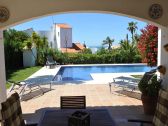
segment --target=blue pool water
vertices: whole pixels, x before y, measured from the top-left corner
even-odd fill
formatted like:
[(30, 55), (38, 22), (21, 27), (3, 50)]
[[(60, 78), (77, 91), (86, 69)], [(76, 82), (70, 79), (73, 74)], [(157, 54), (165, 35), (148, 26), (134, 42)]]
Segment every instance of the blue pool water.
[(70, 81), (83, 80), (87, 81), (85, 80), (92, 80), (92, 78), (90, 74), (93, 73), (121, 73), (125, 72), (126, 73), (130, 72), (128, 73), (135, 72), (147, 72), (154, 68), (152, 68), (145, 65), (111, 65), (107, 66), (67, 66), (61, 67), (55, 78), (56, 81), (60, 76), (63, 82), (64, 81)]

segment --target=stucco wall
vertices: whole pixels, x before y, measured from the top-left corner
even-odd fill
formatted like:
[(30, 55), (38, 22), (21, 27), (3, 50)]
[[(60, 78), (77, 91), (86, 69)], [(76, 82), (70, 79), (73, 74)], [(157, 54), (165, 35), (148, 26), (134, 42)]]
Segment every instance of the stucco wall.
[(163, 81), (162, 83), (164, 88), (168, 90), (168, 51), (167, 53), (163, 47), (164, 45), (168, 43), (168, 28), (162, 27), (159, 29), (158, 36), (158, 66), (161, 65), (165, 66), (166, 67), (166, 71), (165, 75), (160, 75), (163, 80)]
[(61, 48), (61, 45), (60, 42), (61, 44), (60, 40), (61, 42), (60, 37), (60, 27), (56, 26), (56, 33), (55, 31), (56, 41), (57, 47), (58, 49)]
[(31, 49), (33, 50), (32, 51), (27, 49), (25, 50), (23, 50), (23, 63), (24, 67), (29, 67), (37, 65), (36, 64), (37, 51), (35, 47)]
[[(6, 82), (5, 69), (4, 52), (3, 39), (3, 33), (4, 32), (0, 31), (0, 103), (6, 100), (7, 95), (6, 94), (6, 84), (5, 86)], [(0, 104), (0, 108), (1, 110), (1, 106)]]
[(72, 28), (64, 28), (66, 29), (62, 28), (60, 30), (60, 38), (61, 48), (72, 47)]
[[(0, 24), (0, 29), (3, 29), (13, 25), (16, 24), (30, 20), (34, 18), (36, 18), (53, 14), (65, 13), (74, 12), (90, 12), (111, 13), (115, 13), (128, 16), (133, 17), (144, 20), (145, 21), (154, 22), (161, 25), (166, 26), (168, 25), (168, 1), (166, 0), (86, 0), (88, 1), (82, 0), (31, 0), (1, 0), (0, 3), (1, 6), (4, 6), (8, 8), (10, 12), (10, 17), (8, 21)], [(163, 14), (162, 18), (155, 20), (151, 19), (148, 14), (149, 7), (154, 3), (158, 3), (162, 5), (164, 13)]]

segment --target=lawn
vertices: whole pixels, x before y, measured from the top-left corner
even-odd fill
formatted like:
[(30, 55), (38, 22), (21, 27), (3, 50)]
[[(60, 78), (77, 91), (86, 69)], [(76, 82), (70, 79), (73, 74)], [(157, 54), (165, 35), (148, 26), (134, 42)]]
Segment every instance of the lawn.
[[(34, 66), (36, 67), (22, 68), (15, 70), (8, 70), (6, 73), (7, 80), (18, 81), (20, 81), (24, 80), (30, 76), (37, 71), (43, 67), (40, 66)], [(9, 82), (8, 84), (7, 82), (6, 87), (9, 88), (10, 86)]]
[(136, 78), (142, 78), (144, 76), (142, 75), (130, 75)]

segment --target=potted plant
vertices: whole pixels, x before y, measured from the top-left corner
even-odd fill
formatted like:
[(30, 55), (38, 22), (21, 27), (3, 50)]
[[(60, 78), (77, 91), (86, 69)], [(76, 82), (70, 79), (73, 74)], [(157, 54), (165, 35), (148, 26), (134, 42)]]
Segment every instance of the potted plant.
[(141, 98), (144, 109), (144, 113), (148, 115), (153, 115), (155, 111), (157, 102), (158, 94), (159, 90), (161, 87), (161, 81), (162, 83), (161, 79), (157, 79), (157, 75), (155, 74), (149, 79), (144, 79), (144, 81), (140, 81), (138, 85), (139, 89), (142, 93)]

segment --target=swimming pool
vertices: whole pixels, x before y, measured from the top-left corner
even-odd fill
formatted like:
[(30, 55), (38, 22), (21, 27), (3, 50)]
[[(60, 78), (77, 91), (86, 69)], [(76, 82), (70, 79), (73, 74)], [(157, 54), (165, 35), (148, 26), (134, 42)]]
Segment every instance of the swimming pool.
[(81, 80), (85, 81), (89, 80), (93, 80), (91, 76), (92, 73), (123, 73), (140, 72), (147, 72), (154, 68), (152, 68), (145, 65), (102, 65), (98, 66), (62, 66), (55, 77), (54, 81), (60, 80), (60, 77), (62, 81), (76, 81)]

